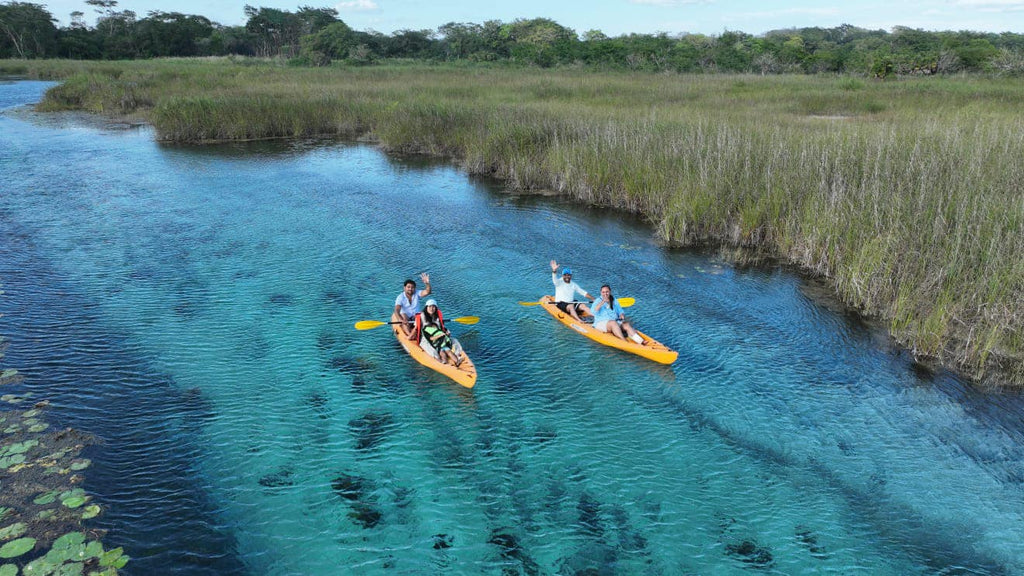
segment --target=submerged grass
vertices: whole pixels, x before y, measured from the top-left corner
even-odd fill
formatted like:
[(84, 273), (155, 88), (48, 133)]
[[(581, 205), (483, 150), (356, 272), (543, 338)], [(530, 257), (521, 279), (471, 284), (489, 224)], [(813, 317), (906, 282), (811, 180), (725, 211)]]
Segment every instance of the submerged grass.
[(924, 78), (894, 82), (838, 77), (693, 76), (430, 66), (297, 69), (270, 62), (222, 59), (108, 63), (0, 62), (0, 75), (10, 66), (22, 66), (22, 74), (66, 79), (47, 94), (40, 110), (81, 109), (110, 114), (141, 114), (152, 122), (161, 140), (186, 142), (323, 135), (372, 136), (388, 149), (453, 157), (473, 172), (495, 175), (516, 188), (551, 188), (588, 203), (613, 206), (646, 215), (666, 241), (677, 245), (720, 244), (787, 260), (830, 280), (846, 303), (888, 322), (891, 334), (920, 357), (936, 358), (972, 376), (1024, 386), (1024, 154), (1024, 87), (1018, 82), (978, 78)]

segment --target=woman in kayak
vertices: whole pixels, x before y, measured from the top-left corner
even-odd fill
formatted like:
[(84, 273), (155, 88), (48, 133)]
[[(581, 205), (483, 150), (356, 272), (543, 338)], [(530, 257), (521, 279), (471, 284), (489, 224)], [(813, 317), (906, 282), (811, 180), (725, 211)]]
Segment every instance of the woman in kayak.
[(643, 339), (625, 318), (622, 308), (613, 296), (609, 285), (605, 284), (601, 287), (600, 296), (593, 308), (594, 320), (593, 327), (597, 330), (610, 333), (622, 339), (630, 339), (639, 344), (644, 344)]
[(461, 364), (462, 358), (453, 352), (453, 341), (449, 331), (444, 326), (442, 313), (438, 308), (435, 300), (431, 299), (426, 301), (424, 309), (416, 318), (416, 332), (422, 334), (422, 336), (437, 353), (442, 364), (451, 364), (457, 367)]

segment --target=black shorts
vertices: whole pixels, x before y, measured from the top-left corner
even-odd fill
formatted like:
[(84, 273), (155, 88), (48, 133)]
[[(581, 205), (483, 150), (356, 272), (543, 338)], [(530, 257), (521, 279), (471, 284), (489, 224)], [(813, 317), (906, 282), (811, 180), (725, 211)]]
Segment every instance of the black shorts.
[(567, 314), (571, 314), (568, 309), (571, 305), (576, 311), (578, 315), (580, 312), (579, 303), (562, 302), (556, 302), (556, 307), (562, 312)]

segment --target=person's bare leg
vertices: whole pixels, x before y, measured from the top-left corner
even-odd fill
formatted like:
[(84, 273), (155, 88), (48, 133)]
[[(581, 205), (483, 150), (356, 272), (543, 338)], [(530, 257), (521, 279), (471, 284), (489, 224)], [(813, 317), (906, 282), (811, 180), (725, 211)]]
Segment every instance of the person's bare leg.
[(624, 338), (622, 330), (618, 322), (613, 320), (608, 320), (607, 327), (608, 331), (620, 339)]

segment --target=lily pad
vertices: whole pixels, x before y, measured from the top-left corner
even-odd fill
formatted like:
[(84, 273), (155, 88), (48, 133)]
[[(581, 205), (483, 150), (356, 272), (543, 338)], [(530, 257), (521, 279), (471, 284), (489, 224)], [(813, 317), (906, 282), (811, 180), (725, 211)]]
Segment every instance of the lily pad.
[(67, 507), (72, 509), (80, 507), (87, 502), (87, 497), (78, 496), (74, 496), (62, 500), (62, 504)]
[(0, 541), (20, 537), (26, 532), (27, 528), (26, 524), (20, 522), (1, 528), (0, 529)]
[(81, 488), (76, 488), (74, 489), (65, 491), (60, 494), (59, 498), (62, 500), (72, 497), (85, 496), (85, 491)]
[(70, 532), (61, 536), (54, 541), (52, 545), (53, 549), (63, 548), (65, 549), (74, 547), (84, 543), (85, 537), (83, 533), (75, 531), (76, 532)]
[(17, 566), (10, 564), (5, 564), (0, 567), (0, 576), (16, 576), (18, 572)]
[(7, 468), (14, 465), (23, 463), (25, 460), (25, 456), (22, 454), (15, 454), (7, 457), (0, 458), (0, 468)]
[(77, 459), (73, 460), (69, 468), (74, 471), (79, 471), (85, 469), (91, 465), (91, 460), (87, 459)]
[(28, 575), (48, 575), (53, 574), (57, 567), (46, 559), (46, 556), (32, 561), (23, 567), (23, 574)]
[(97, 505), (93, 504), (88, 506), (83, 509), (82, 518), (83, 520), (87, 520), (95, 517), (99, 515), (101, 508)]
[(6, 451), (10, 454), (22, 454), (26, 452), (39, 444), (38, 440), (31, 439), (21, 442), (15, 443), (7, 447)]
[(11, 512), (11, 509), (6, 507), (0, 506), (0, 519), (3, 519), (7, 514)]
[(118, 568), (123, 567), (124, 564), (117, 566), (116, 565), (124, 556), (123, 551), (123, 547), (119, 547), (105, 552), (100, 556), (99, 565), (104, 567), (113, 566)]
[(99, 558), (103, 554), (104, 550), (101, 542), (95, 540), (88, 543), (85, 549), (85, 558)]
[(41, 432), (45, 430), (50, 426), (46, 423), (41, 423), (30, 426), (27, 430), (32, 433), (36, 433)]
[(33, 418), (38, 415), (40, 414), (40, 410), (37, 409), (33, 409), (22, 413), (22, 417), (25, 418)]
[(78, 576), (82, 574), (84, 569), (84, 564), (80, 562), (76, 562), (72, 563), (68, 563), (61, 566), (54, 572), (54, 576)]
[(41, 520), (49, 520), (56, 516), (56, 512), (51, 509), (44, 509), (37, 514), (37, 518)]
[(35, 547), (36, 542), (35, 538), (26, 537), (24, 538), (20, 538), (7, 543), (0, 547), (0, 558), (14, 558), (22, 555), (31, 550)]
[(41, 505), (45, 505), (54, 502), (58, 493), (56, 490), (43, 493), (36, 497), (33, 501), (34, 504)]

